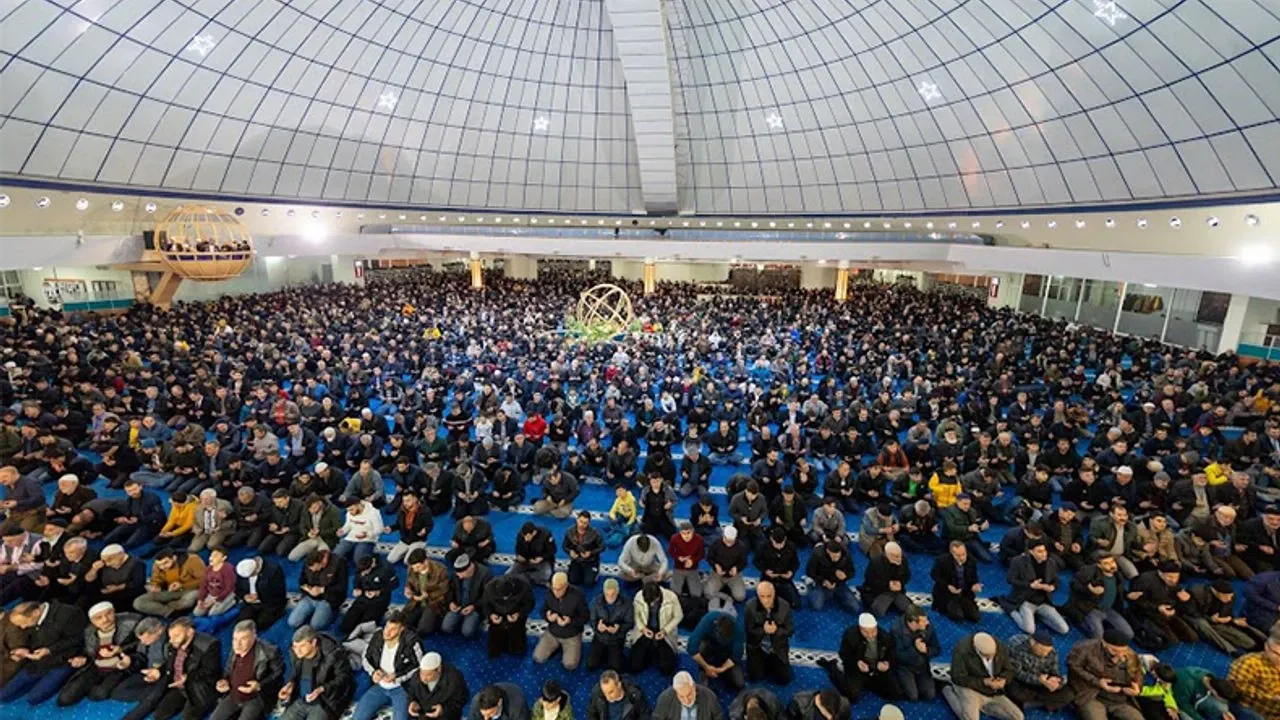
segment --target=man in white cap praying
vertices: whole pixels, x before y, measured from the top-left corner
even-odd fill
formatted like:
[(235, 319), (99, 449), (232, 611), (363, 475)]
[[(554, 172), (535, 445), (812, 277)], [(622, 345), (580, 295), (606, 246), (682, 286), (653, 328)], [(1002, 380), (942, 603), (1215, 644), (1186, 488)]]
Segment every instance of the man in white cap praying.
[(462, 712), (470, 697), (469, 687), (462, 673), (454, 665), (445, 663), (438, 652), (429, 652), (421, 659), (419, 673), (404, 686), (409, 698), (409, 712), (411, 717), (425, 717), (434, 720), (461, 720)]
[(87, 697), (95, 702), (107, 699), (118, 685), (138, 668), (132, 668), (133, 659), (126, 647), (132, 645), (134, 629), (142, 616), (131, 613), (118, 613), (110, 602), (103, 601), (91, 606), (88, 615), (91, 624), (84, 630), (84, 645), (80, 653), (70, 658), (68, 664), (76, 671), (58, 693), (57, 703), (61, 707), (73, 705)]

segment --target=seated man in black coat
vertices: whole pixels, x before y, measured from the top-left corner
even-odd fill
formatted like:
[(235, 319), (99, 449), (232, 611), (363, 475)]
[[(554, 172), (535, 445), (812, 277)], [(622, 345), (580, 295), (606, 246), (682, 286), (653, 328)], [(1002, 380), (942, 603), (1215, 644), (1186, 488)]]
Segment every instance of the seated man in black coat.
[(340, 623), (339, 630), (343, 636), (348, 636), (358, 627), (367, 623), (376, 625), (386, 613), (391, 600), (391, 593), (400, 583), (393, 568), (381, 557), (374, 555), (360, 558), (356, 563), (356, 572), (353, 584), (354, 599)]
[(906, 588), (911, 576), (910, 567), (900, 546), (895, 542), (888, 542), (883, 548), (883, 553), (869, 562), (860, 592), (863, 601), (873, 615), (883, 616), (891, 609), (895, 609), (899, 612), (904, 612), (915, 605), (906, 594)]
[(980, 612), (975, 599), (983, 587), (978, 578), (978, 561), (969, 555), (967, 547), (963, 541), (955, 540), (949, 544), (949, 554), (937, 556), (931, 572), (933, 582), (933, 608), (954, 621), (979, 622)]
[(318, 633), (309, 626), (302, 626), (295, 631), (291, 645), (288, 681), (277, 695), (286, 708), (281, 716), (282, 720), (337, 720), (349, 707), (356, 688), (347, 650), (331, 636)]
[(182, 617), (174, 620), (168, 630), (169, 644), (165, 649), (163, 664), (158, 668), (149, 668), (143, 671), (144, 678), (151, 686), (150, 695), (125, 716), (125, 720), (141, 720), (151, 714), (153, 708), (155, 720), (170, 720), (180, 715), (185, 719), (202, 718), (212, 710), (217, 700), (216, 684), (222, 673), (219, 641), (216, 637), (195, 631), (190, 617)]
[(825, 670), (832, 685), (853, 704), (866, 688), (871, 688), (883, 698), (891, 700), (900, 696), (900, 686), (894, 673), (896, 654), (894, 642), (889, 633), (878, 627), (875, 617), (867, 612), (859, 616), (858, 625), (847, 629), (842, 637), (839, 654), (840, 662), (832, 659), (819, 660), (818, 664)]
[(258, 632), (252, 621), (245, 620), (236, 623), (232, 637), (232, 651), (226, 659), (223, 675), (214, 688), (223, 696), (215, 707), (209, 720), (260, 720), (271, 712), (280, 693), (285, 667), (284, 660), (278, 648), (258, 636)]
[(461, 720), (463, 710), (470, 697), (468, 685), (462, 673), (454, 665), (445, 663), (438, 652), (428, 652), (423, 656), (418, 674), (405, 685), (409, 700), (409, 715), (414, 718), (430, 718), (434, 720)]
[(261, 557), (242, 559), (236, 566), (236, 593), (241, 605), (236, 621), (252, 620), (259, 631), (264, 632), (285, 615), (287, 602), (285, 578), (282, 569), (275, 561)]

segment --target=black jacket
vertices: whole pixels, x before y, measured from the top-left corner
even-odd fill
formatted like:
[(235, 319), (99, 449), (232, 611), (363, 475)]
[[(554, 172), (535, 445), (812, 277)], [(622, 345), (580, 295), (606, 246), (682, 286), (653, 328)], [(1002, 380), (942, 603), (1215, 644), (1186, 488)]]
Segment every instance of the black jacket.
[[(1030, 554), (1027, 553), (1014, 558), (1011, 562), (1006, 576), (1011, 587), (1009, 602), (1016, 607), (1028, 601), (1038, 604), (1052, 603), (1052, 593), (1030, 588), (1030, 584), (1038, 578), (1052, 585), (1059, 586), (1058, 572), (1061, 566), (1061, 560), (1050, 554), (1042, 567), (1036, 563)], [(1044, 577), (1039, 577), (1042, 571)]]
[[(1090, 589), (1091, 585), (1099, 586), (1103, 585), (1103, 574), (1096, 564), (1091, 564), (1083, 567), (1073, 574), (1067, 606), (1072, 615), (1086, 615), (1097, 608), (1100, 596), (1094, 594)], [(1117, 571), (1114, 576), (1117, 587), (1115, 603), (1113, 609), (1121, 611), (1125, 598), (1125, 582), (1123, 576)]]
[[(254, 661), (254, 677), (261, 686), (258, 693), (268, 706), (273, 705), (282, 686), (285, 668), (284, 659), (277, 647), (259, 637), (256, 641), (252, 650)], [(230, 680), (236, 654), (232, 652), (228, 654), (224, 665), (222, 679)]]
[[(328, 562), (325, 567), (315, 573), (304, 563), (301, 569), (299, 585), (307, 585), (325, 587), (323, 597), (336, 612), (347, 598), (348, 592), (348, 563), (345, 558), (330, 551)], [(304, 592), (304, 597), (311, 597)]]
[[(483, 612), (485, 592), (488, 585), (493, 584), (493, 576), (491, 571), (483, 565), (475, 564), (475, 573), (465, 598), (462, 594), (462, 580), (455, 575), (449, 577), (448, 602), (456, 604), (460, 607), (475, 606), (476, 612)], [(530, 607), (532, 607), (532, 598), (530, 594)]]
[(415, 674), (404, 687), (411, 702), (416, 702), (425, 714), (438, 704), (442, 710), (437, 720), (460, 720), (464, 709), (470, 698), (469, 687), (463, 674), (452, 664), (442, 663), (440, 669), (441, 675), (434, 690), (429, 689), (421, 680), (419, 675)]
[(937, 555), (930, 574), (934, 582), (933, 593), (934, 598), (944, 598), (953, 596), (947, 586), (957, 587), (962, 590), (961, 596), (971, 598), (975, 597), (971, 587), (979, 582), (977, 560), (973, 555), (968, 555), (963, 568), (963, 573), (949, 553)]
[[(622, 676), (621, 681), (623, 689), (622, 708), (617, 720), (648, 720), (650, 713), (650, 706), (644, 692), (635, 682), (628, 678)], [(586, 712), (586, 720), (610, 720), (609, 704), (597, 682), (593, 684), (592, 691)]]
[(550, 532), (544, 528), (535, 526), (536, 531), (531, 539), (526, 539), (523, 534), (518, 534), (515, 543), (515, 555), (528, 560), (540, 558), (542, 563), (555, 563), (556, 543)]
[(397, 514), (394, 527), (399, 533), (400, 541), (406, 544), (411, 544), (417, 542), (426, 542), (427, 538), (434, 526), (434, 521), (430, 509), (420, 505), (412, 523), (406, 523), (406, 513), (402, 508)]
[[(777, 581), (794, 581), (796, 573), (799, 569), (799, 560), (797, 548), (792, 542), (787, 540), (781, 549), (775, 548), (771, 542), (762, 543), (754, 555), (754, 565), (766, 579)], [(780, 579), (779, 575), (785, 575), (790, 572), (790, 577)], [(776, 575), (767, 575), (771, 571)]]
[(527, 618), (534, 607), (534, 597), (530, 584), (519, 578), (504, 575), (495, 579), (485, 586), (481, 602), (485, 615), (504, 615), (518, 614)]
[(778, 626), (772, 637), (772, 653), (789, 663), (789, 642), (794, 630), (792, 609), (786, 601), (779, 597), (775, 597), (773, 612), (766, 611), (757, 597), (747, 601), (744, 611), (744, 625), (747, 647), (760, 647), (764, 640), (769, 637), (764, 631), (765, 622), (770, 619)]
[(905, 591), (907, 584), (911, 577), (911, 573), (908, 559), (904, 557), (901, 563), (895, 565), (888, 560), (887, 556), (883, 554), (869, 562), (860, 591), (862, 598), (868, 602), (880, 595), (891, 591), (889, 587), (890, 581), (896, 580), (901, 583), (901, 591)]
[[(261, 558), (262, 566), (257, 579), (256, 589), (260, 604), (265, 607), (284, 609), (287, 603), (286, 583), (283, 571), (277, 562), (265, 557)], [(249, 592), (249, 580), (236, 575), (236, 595), (243, 602), (245, 597)]]
[(553, 637), (564, 639), (582, 635), (583, 629), (589, 618), (588, 603), (582, 591), (571, 585), (566, 588), (564, 596), (560, 598), (556, 597), (553, 592), (547, 592), (544, 604), (544, 617), (550, 613), (569, 618), (569, 623), (563, 626), (549, 621), (548, 630)]
[[(355, 680), (347, 651), (337, 640), (326, 634), (320, 632), (317, 636), (318, 652), (312, 679), (312, 688), (325, 688), (319, 700), (331, 720), (338, 718), (350, 706), (355, 690)], [(303, 663), (291, 649), (289, 682), (294, 686), (293, 699), (297, 699)]]
[[(394, 672), (396, 681), (402, 685), (418, 673), (423, 653), (422, 645), (417, 635), (411, 630), (404, 628), (398, 640), (394, 662)], [(371, 676), (379, 669), (385, 641), (382, 633), (378, 632), (371, 639), (362, 658), (363, 669)]]
[(47, 648), (51, 654), (40, 660), (28, 661), (27, 667), (37, 673), (43, 673), (55, 668), (65, 666), (70, 658), (80, 654), (84, 647), (84, 634), (88, 621), (86, 613), (77, 606), (51, 601), (44, 620), (28, 631), (29, 641), (27, 647), (32, 649)]
[[(859, 672), (857, 662), (865, 659), (867, 640), (861, 633), (859, 626), (855, 624), (847, 629), (842, 638), (839, 653), (843, 671), (847, 677)], [(883, 661), (890, 663), (890, 673), (896, 662), (896, 652), (893, 637), (882, 628), (878, 628), (876, 642), (876, 658), (874, 662), (869, 662), (872, 674), (879, 674), (875, 667), (876, 663)]]
[[(189, 651), (184, 663), (184, 670), (186, 677), (184, 688), (188, 699), (194, 706), (209, 706), (216, 697), (216, 683), (222, 676), (220, 642), (216, 637), (197, 631), (189, 646)], [(161, 679), (157, 684), (167, 685), (174, 681), (174, 666), (177, 655), (177, 649), (171, 645), (166, 645), (165, 658)]]

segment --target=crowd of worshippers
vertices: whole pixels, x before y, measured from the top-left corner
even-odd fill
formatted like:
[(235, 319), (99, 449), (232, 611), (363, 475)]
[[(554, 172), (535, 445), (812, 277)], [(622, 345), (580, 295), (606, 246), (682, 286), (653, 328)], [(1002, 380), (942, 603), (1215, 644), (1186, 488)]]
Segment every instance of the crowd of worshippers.
[[(492, 276), (478, 293), (462, 277), (422, 272), (351, 286), (321, 286), (99, 318), (33, 310), (0, 329), (0, 484), (4, 487), (0, 598), (8, 608), (0, 628), (0, 703), (118, 699), (135, 703), (128, 718), (262, 718), (280, 703), (288, 720), (336, 719), (356, 701), (355, 720), (392, 706), (395, 718), (550, 720), (571, 714), (569, 693), (550, 682), (530, 704), (519, 688), (499, 682), (474, 696), (457, 668), (423, 646), (436, 633), (485, 638), (489, 656), (517, 655), (601, 673), (586, 710), (590, 720), (716, 720), (724, 715), (712, 686), (739, 692), (729, 716), (754, 720), (844, 720), (863, 694), (912, 701), (942, 697), (963, 720), (1022, 718), (1022, 708), (1075, 709), (1085, 720), (1280, 718), (1280, 393), (1277, 370), (986, 308), (981, 298), (856, 285), (843, 305), (821, 292), (699, 297), (692, 285), (665, 284), (635, 305), (665, 329), (607, 345), (575, 346), (554, 332), (567, 304), (595, 279), (565, 274), (527, 282)], [(795, 614), (824, 610), (848, 617), (836, 656), (819, 660), (831, 687), (794, 692), (786, 704), (756, 682), (790, 685)], [(1008, 639), (972, 631), (943, 656), (933, 622), (979, 623), (984, 607), (1007, 611), (1022, 632)], [(1224, 677), (1194, 666), (1171, 668), (1144, 654), (1201, 641), (1235, 658)], [(519, 511), (574, 522), (558, 541), (542, 520), (527, 521), (510, 541), (496, 537), (486, 515)], [(602, 520), (575, 506), (586, 483), (610, 486), (616, 499)], [(932, 557), (930, 601), (909, 590), (912, 556)], [(1011, 590), (994, 598), (983, 589), (978, 565), (1003, 565)], [(652, 703), (628, 676), (655, 671), (674, 680)], [(732, 466), (725, 506), (710, 492), (712, 467)], [(294, 631), (289, 648), (277, 648), (258, 635), (281, 621)], [(1060, 662), (1054, 638), (1074, 625), (1086, 635)], [(435, 522), (453, 525), (449, 548), (427, 546)], [(599, 577), (605, 548), (620, 548), (616, 577)], [(936, 681), (930, 664), (950, 660), (950, 682)], [(299, 598), (287, 597), (285, 569), (298, 573)], [(225, 659), (215, 628), (234, 623)], [(499, 550), (514, 557), (505, 569), (491, 561)], [(676, 671), (684, 652), (698, 675)], [(372, 684), (356, 699), (357, 673)], [(546, 625), (529, 640), (535, 613)], [(532, 586), (548, 587), (539, 609)], [(993, 546), (989, 529), (1009, 528)]]

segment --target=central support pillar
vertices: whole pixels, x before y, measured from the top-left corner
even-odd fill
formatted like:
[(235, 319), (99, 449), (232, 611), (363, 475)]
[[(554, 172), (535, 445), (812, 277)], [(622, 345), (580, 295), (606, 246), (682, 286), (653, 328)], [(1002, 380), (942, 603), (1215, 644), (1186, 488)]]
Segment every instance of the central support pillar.
[(482, 264), (478, 252), (472, 251), (470, 255), (471, 288), (476, 290), (483, 289), (484, 285)]
[(848, 291), (849, 271), (848, 262), (841, 260), (838, 264), (835, 281), (834, 293), (834, 297), (837, 302), (846, 302)]
[(643, 272), (643, 291), (644, 295), (650, 295), (654, 293), (656, 288), (656, 266), (654, 260), (647, 257), (644, 261)]

